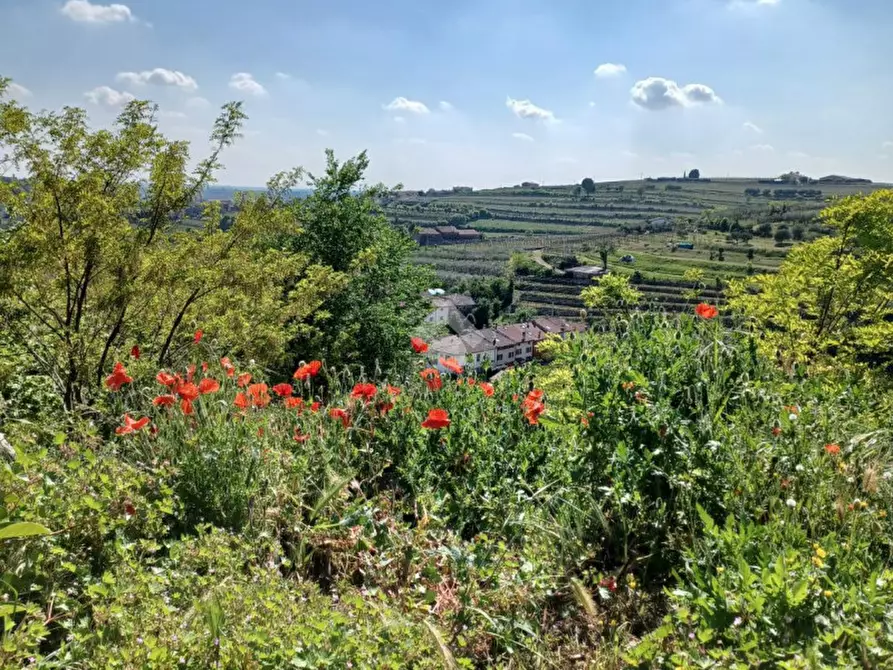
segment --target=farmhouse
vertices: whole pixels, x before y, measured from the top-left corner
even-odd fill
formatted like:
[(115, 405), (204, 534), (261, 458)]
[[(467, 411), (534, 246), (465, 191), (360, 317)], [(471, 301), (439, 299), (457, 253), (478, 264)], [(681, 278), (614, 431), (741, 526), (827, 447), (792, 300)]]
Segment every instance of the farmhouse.
[(565, 271), (572, 279), (586, 283), (590, 282), (591, 280), (607, 274), (607, 270), (598, 266), (578, 266), (570, 268)]
[(503, 326), (497, 329), (499, 333), (515, 343), (515, 348), (514, 357), (515, 361), (529, 361), (538, 354), (537, 345), (545, 338), (545, 334), (542, 330), (532, 323), (528, 322)]
[(421, 246), (432, 246), (442, 244), (444, 241), (443, 236), (434, 228), (420, 228), (414, 235), (415, 241)]
[(466, 295), (454, 294), (432, 297), (431, 302), (433, 309), (425, 319), (426, 323), (450, 326), (454, 331), (459, 332), (466, 328), (456, 326), (466, 321), (466, 317), (476, 306), (474, 299)]
[(533, 324), (546, 334), (553, 334), (561, 336), (563, 339), (567, 336), (586, 331), (586, 327), (583, 323), (570, 322), (564, 319), (556, 317), (538, 317), (533, 320)]

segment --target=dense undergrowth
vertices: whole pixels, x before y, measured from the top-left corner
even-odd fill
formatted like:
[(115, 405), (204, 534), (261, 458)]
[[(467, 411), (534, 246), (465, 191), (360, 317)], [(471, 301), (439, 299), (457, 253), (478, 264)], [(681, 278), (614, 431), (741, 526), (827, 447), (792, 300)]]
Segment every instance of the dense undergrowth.
[(53, 668), (590, 667), (887, 667), (893, 660), (893, 438), (893, 399), (882, 383), (843, 374), (788, 376), (764, 358), (752, 336), (723, 328), (719, 320), (635, 314), (605, 332), (549, 343), (550, 365), (515, 369), (488, 386), (465, 375), (433, 376), (420, 355), (409, 376), (371, 382), (325, 366), (302, 365), (297, 379), (271, 379), (248, 362), (228, 361), (208, 337), (185, 351), (177, 369), (159, 370), (144, 359), (123, 361), (95, 412), (77, 419), (34, 399), (41, 385), (16, 374), (13, 353), (4, 361), (3, 394), (21, 387), (24, 410), (9, 400), (0, 408), (5, 436), (16, 455), (2, 461), (3, 531), (47, 529), (51, 534), (0, 540), (2, 583), (0, 666)]

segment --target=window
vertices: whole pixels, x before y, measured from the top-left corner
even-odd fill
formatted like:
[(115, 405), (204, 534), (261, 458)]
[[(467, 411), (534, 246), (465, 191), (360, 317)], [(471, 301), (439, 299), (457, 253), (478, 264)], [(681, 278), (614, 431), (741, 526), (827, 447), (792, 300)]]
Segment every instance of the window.
[(503, 360), (503, 356), (502, 354), (498, 354), (496, 359), (497, 361), (501, 361)]
[(510, 359), (514, 357), (514, 352), (509, 352), (508, 354), (508, 358)]

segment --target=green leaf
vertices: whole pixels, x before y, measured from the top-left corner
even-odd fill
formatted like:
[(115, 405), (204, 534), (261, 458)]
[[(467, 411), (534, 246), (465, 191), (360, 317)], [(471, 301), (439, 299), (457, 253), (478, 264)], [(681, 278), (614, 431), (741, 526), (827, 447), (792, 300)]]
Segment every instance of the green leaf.
[(0, 529), (0, 540), (12, 539), (35, 536), (47, 535), (52, 532), (41, 524), (29, 522), (20, 522), (11, 524)]
[(792, 605), (798, 605), (805, 599), (808, 593), (808, 582), (805, 580), (800, 580), (794, 586), (790, 600)]

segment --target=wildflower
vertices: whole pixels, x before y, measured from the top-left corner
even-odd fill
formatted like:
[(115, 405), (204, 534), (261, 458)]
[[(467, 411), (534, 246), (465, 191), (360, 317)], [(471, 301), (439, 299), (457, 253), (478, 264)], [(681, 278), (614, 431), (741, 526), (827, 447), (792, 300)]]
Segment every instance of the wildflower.
[(271, 399), (268, 392), (268, 385), (261, 383), (251, 384), (247, 389), (247, 392), (251, 399), (252, 405), (255, 407), (262, 408), (268, 406), (270, 403)]
[(827, 598), (828, 598), (832, 597), (833, 593), (831, 590), (824, 590), (823, 592), (823, 596)]
[(466, 382), (469, 387), (471, 387), (475, 386), (476, 382), (474, 378), (470, 377), (468, 378), (467, 378)]
[(156, 381), (160, 384), (164, 386), (170, 387), (174, 386), (177, 382), (177, 377), (166, 372), (162, 370), (157, 373), (156, 377)]
[(420, 338), (416, 337), (411, 337), (411, 344), (414, 351), (419, 354), (427, 353), (429, 346), (425, 341)]
[(478, 385), (486, 397), (492, 397), (495, 391), (493, 385), (487, 382), (480, 382)]
[(141, 351), (138, 345), (134, 345), (132, 348), (130, 353), (131, 357), (135, 359), (135, 360), (139, 360), (141, 355)]
[(133, 517), (136, 513), (136, 509), (130, 500), (125, 502), (124, 507), (125, 514), (129, 517)]
[(815, 567), (820, 569), (824, 567), (824, 563), (822, 559), (821, 558), (817, 556), (813, 556), (811, 560)]
[(293, 439), (295, 442), (302, 443), (306, 442), (310, 438), (310, 434), (302, 434), (298, 428), (295, 428)]
[(383, 416), (387, 415), (395, 406), (393, 402), (388, 401), (386, 402), (379, 402), (376, 406), (376, 408), (380, 413)]
[(301, 366), (295, 371), (293, 378), (301, 380), (306, 380), (311, 377), (315, 377), (320, 371), (322, 364), (319, 360), (315, 360)]
[(175, 404), (177, 399), (175, 395), (169, 394), (166, 394), (157, 396), (153, 400), (153, 405), (157, 407), (160, 406), (171, 406)]
[(841, 460), (838, 464), (838, 468), (839, 472), (843, 473), (847, 471), (847, 466), (845, 462)]
[(422, 422), (421, 426), (424, 428), (434, 430), (439, 430), (447, 427), (451, 424), (447, 411), (442, 409), (433, 409), (430, 410), (426, 419)]
[(442, 389), (442, 381), (440, 373), (435, 368), (428, 368), (421, 371), (420, 375), (427, 385), (430, 391), (435, 391)]
[(304, 399), (300, 397), (285, 397), (283, 403), (284, 401), (284, 406), (288, 409), (292, 409), (301, 408), (304, 403)]
[(772, 430), (772, 436), (777, 437), (782, 434), (782, 430), (779, 426), (775, 426)]
[(542, 400), (544, 393), (541, 389), (534, 389), (528, 393), (522, 404), (524, 415), (530, 425), (537, 425), (539, 417), (545, 410), (545, 406)]
[(583, 415), (580, 419), (581, 426), (582, 425), (587, 428), (589, 427), (589, 422), (587, 417)]
[(350, 417), (347, 411), (343, 409), (339, 408), (331, 408), (329, 411), (330, 418), (336, 419), (340, 419), (344, 428), (347, 429), (350, 425)]
[(237, 387), (243, 388), (249, 384), (251, 380), (252, 376), (250, 373), (244, 373), (237, 376)]
[(310, 408), (312, 413), (313, 412), (315, 413), (318, 412), (321, 407), (321, 403), (318, 401), (316, 401), (312, 403)]
[(737, 628), (738, 627), (742, 624), (743, 620), (740, 616), (736, 616), (732, 622), (732, 626)]
[(866, 501), (861, 501), (859, 504), (860, 509), (866, 509), (868, 506), (868, 502)]
[(203, 336), (203, 330), (199, 329), (195, 331), (194, 336), (194, 344), (198, 344), (201, 340)]
[(633, 390), (636, 386), (635, 382), (629, 381), (628, 382), (624, 382), (620, 385), (624, 391), (629, 391)]
[(599, 585), (600, 587), (605, 588), (611, 592), (616, 592), (617, 588), (616, 580), (614, 576), (609, 576), (600, 580)]
[(133, 420), (128, 414), (124, 414), (124, 425), (117, 427), (115, 431), (117, 435), (124, 435), (139, 431), (149, 423), (150, 419), (147, 417), (137, 420)]
[(218, 392), (220, 389), (220, 383), (216, 380), (212, 378), (205, 378), (201, 380), (198, 386), (199, 393), (203, 395)]
[(125, 384), (130, 383), (134, 380), (127, 374), (124, 365), (120, 362), (116, 362), (112, 374), (106, 378), (105, 382), (107, 387), (112, 391), (118, 391)]
[(785, 406), (784, 409), (786, 411), (790, 414), (795, 416), (799, 416), (800, 410), (799, 406), (795, 405), (788, 405), (790, 406)]
[(249, 402), (247, 397), (244, 392), (238, 392), (234, 399), (234, 405), (239, 408), (243, 410), (249, 408)]
[(512, 402), (517, 402), (519, 398), (518, 394), (513, 394), (512, 397)]
[(293, 395), (294, 391), (293, 387), (289, 384), (285, 383), (281, 383), (273, 386), (271, 390), (277, 395), (284, 398), (289, 397)]
[(627, 574), (626, 579), (628, 587), (632, 590), (635, 590), (637, 587), (637, 581), (633, 574)]
[(788, 498), (785, 503), (788, 507), (792, 509), (796, 507), (797, 503), (796, 502), (793, 498)]
[(878, 518), (879, 518), (883, 519), (887, 517), (887, 513), (886, 510), (879, 510), (877, 513)]
[(454, 373), (454, 374), (461, 375), (463, 371), (463, 367), (454, 357), (446, 358), (441, 357), (439, 360), (439, 364), (448, 370)]
[(191, 400), (183, 398), (180, 404), (181, 410), (183, 414), (188, 416), (193, 414), (194, 410), (193, 404)]
[(714, 306), (710, 305), (706, 303), (701, 303), (695, 308), (695, 312), (697, 316), (703, 319), (707, 320), (715, 318), (718, 314), (718, 309)]
[(369, 383), (358, 383), (353, 388), (351, 394), (351, 398), (356, 399), (360, 399), (367, 403), (371, 401), (376, 395), (378, 391), (376, 385)]
[(840, 446), (837, 444), (826, 444), (824, 447), (825, 452), (831, 455), (838, 455), (840, 452)]
[(388, 394), (394, 398), (399, 397), (402, 392), (400, 388), (387, 384), (386, 389)]
[(190, 364), (187, 368), (187, 374), (186, 381), (191, 383), (193, 381), (196, 369), (196, 364)]
[(209, 368), (209, 365), (206, 360), (201, 363), (201, 366), (203, 374), (207, 372)]
[(220, 363), (229, 378), (233, 377), (235, 373), (235, 368), (228, 357), (224, 357), (220, 359)]
[(200, 394), (200, 389), (193, 383), (188, 382), (183, 384), (178, 385), (175, 390), (181, 399), (192, 402), (198, 398)]

